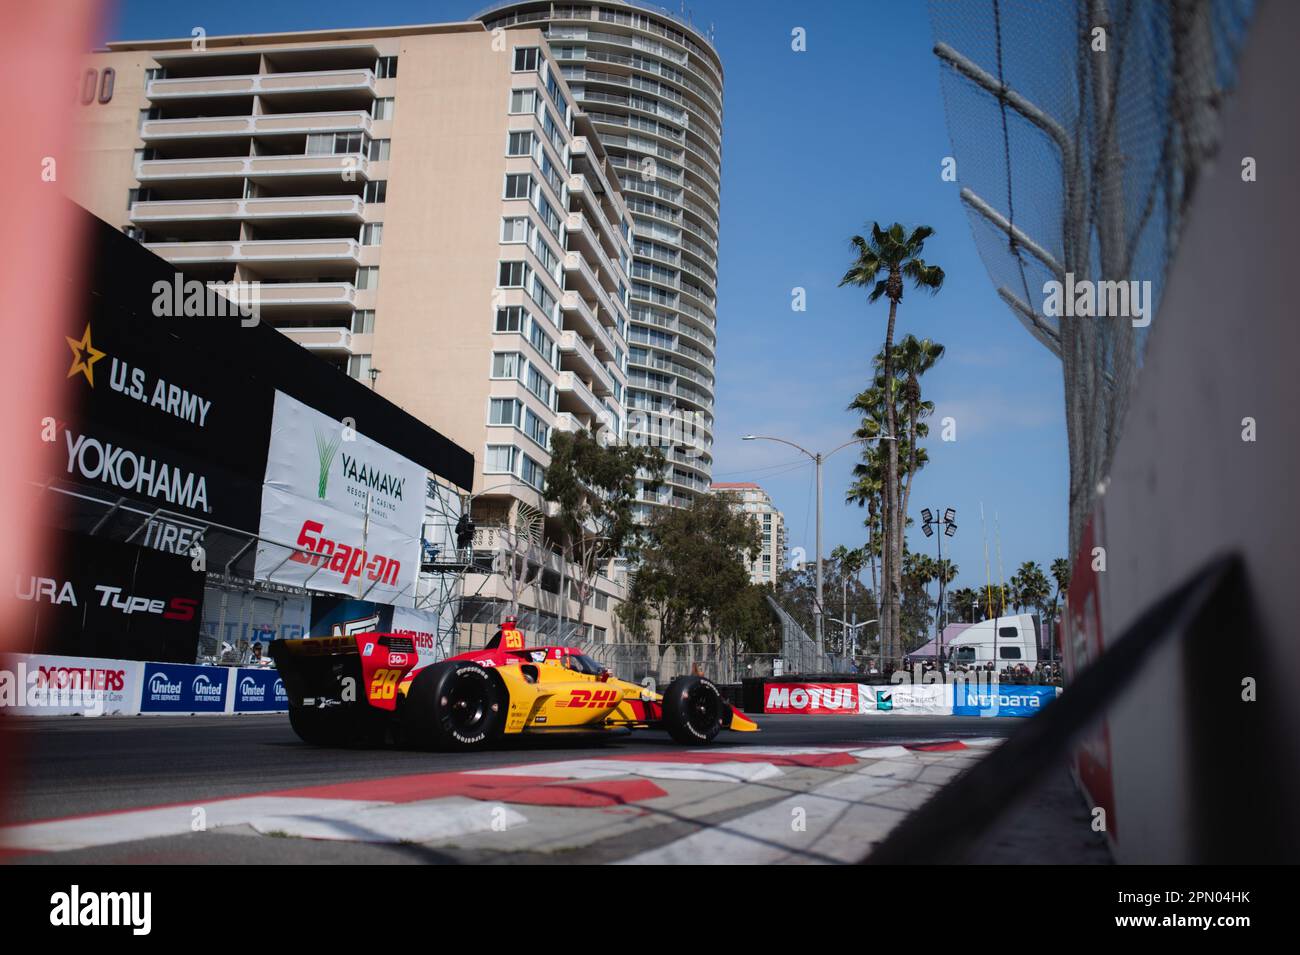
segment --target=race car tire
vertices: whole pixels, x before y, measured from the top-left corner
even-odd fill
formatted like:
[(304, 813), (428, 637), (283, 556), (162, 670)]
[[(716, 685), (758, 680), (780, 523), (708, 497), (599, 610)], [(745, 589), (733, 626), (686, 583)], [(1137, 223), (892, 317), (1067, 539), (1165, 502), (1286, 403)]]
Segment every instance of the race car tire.
[(385, 715), (365, 709), (349, 706), (324, 708), (291, 706), (289, 710), (290, 725), (300, 739), (311, 745), (326, 747), (361, 747), (382, 745), (386, 741), (387, 729)]
[(508, 694), (499, 676), (489, 668), (469, 661), (448, 661), (430, 666), (416, 675), (403, 702), (400, 717), (401, 742), (410, 747), (424, 749), (470, 750), (487, 746), (499, 739), (504, 727), (508, 705)]
[(670, 683), (663, 696), (663, 723), (673, 740), (683, 745), (697, 745), (711, 742), (722, 728), (724, 702), (718, 688), (709, 680), (694, 675), (678, 677)]

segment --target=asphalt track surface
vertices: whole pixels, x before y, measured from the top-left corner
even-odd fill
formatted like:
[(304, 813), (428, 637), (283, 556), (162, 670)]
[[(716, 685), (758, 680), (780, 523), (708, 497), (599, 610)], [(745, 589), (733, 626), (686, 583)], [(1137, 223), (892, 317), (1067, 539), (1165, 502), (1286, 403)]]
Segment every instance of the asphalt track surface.
[[(683, 759), (682, 749), (662, 734), (645, 732), (612, 739), (531, 739), (509, 746), (476, 753), (424, 753), (397, 749), (341, 750), (312, 747), (298, 740), (284, 715), (6, 719), (0, 721), (8, 751), (18, 757), (17, 772), (7, 773), (1, 823), (11, 826), (94, 815), (96, 825), (113, 826), (115, 812), (200, 804), (270, 793), (303, 793), (341, 784), (381, 787), (420, 773), (457, 777), (501, 770), (527, 777), (557, 766), (611, 760), (662, 762)], [(281, 863), (621, 861), (640, 851), (663, 852), (665, 842), (743, 813), (756, 814), (788, 794), (843, 784), (825, 768), (811, 765), (782, 769), (790, 788), (755, 794), (770, 784), (662, 783), (669, 790), (655, 806), (707, 792), (719, 809), (679, 825), (624, 832), (580, 852), (544, 853), (529, 846), (503, 852), (460, 848), (455, 841), (401, 840), (400, 844), (377, 845), (365, 838), (342, 842), (305, 838), (265, 838), (233, 838), (237, 825), (219, 835), (186, 833), (50, 853), (10, 853), (7, 861), (84, 863)], [(878, 714), (869, 716), (762, 716), (758, 734), (727, 733), (720, 740), (737, 760), (762, 760), (764, 751), (810, 752), (831, 747), (873, 747), (969, 740), (989, 745), (1015, 731), (1021, 720)], [(964, 754), (921, 753), (932, 777), (927, 793), (981, 754), (973, 748)], [(564, 829), (575, 817), (593, 818), (588, 810), (523, 807), (536, 831)], [(1071, 800), (1058, 794), (1052, 822), (1071, 811)], [(601, 784), (656, 787), (645, 779)], [(946, 767), (937, 764), (943, 755), (961, 756)], [(628, 807), (599, 810), (605, 813), (626, 812)], [(918, 799), (919, 781), (908, 795)]]
[[(0, 731), (15, 737), (21, 769), (9, 792), (2, 820), (4, 824), (170, 803), (192, 802), (265, 791), (411, 773), (475, 770), (611, 753), (634, 754), (681, 750), (666, 734), (645, 732), (611, 740), (529, 739), (507, 748), (471, 753), (426, 753), (396, 749), (348, 750), (317, 748), (300, 742), (283, 714), (199, 717), (110, 717), (90, 719), (60, 717), (0, 721)], [(759, 734), (728, 733), (717, 739), (729, 746), (822, 746), (1009, 736), (1020, 720), (917, 716), (827, 716), (761, 716)]]

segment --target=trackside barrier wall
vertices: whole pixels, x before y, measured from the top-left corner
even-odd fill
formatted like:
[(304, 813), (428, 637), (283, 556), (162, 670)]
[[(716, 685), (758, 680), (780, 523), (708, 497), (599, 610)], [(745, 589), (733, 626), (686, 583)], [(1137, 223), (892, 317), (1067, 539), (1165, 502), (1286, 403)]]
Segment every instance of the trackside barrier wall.
[(746, 681), (746, 711), (773, 714), (819, 714), (871, 715), (885, 713), (905, 715), (925, 715), (1006, 716), (1023, 717), (1035, 715), (1061, 692), (1059, 687), (988, 683), (975, 681), (943, 684), (873, 684), (852, 681), (828, 682)]
[(241, 668), (28, 654), (8, 654), (0, 658), (0, 714), (30, 716), (77, 715), (221, 714), (283, 712), (288, 710), (288, 695), (276, 669), (268, 668)]

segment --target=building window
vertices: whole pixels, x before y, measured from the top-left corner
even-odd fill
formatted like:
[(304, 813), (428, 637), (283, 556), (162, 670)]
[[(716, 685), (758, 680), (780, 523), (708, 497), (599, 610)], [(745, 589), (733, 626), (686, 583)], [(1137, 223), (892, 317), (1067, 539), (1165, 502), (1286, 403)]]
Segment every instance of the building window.
[(520, 411), (521, 403), (516, 399), (507, 399), (493, 398), (490, 402), (489, 424), (496, 425), (503, 425), (518, 426), (520, 419)]
[(354, 310), (351, 322), (351, 331), (356, 334), (372, 334), (374, 330), (375, 316), (375, 310), (371, 309)]
[(379, 268), (374, 266), (367, 267), (363, 266), (358, 268), (355, 282), (357, 289), (361, 290), (376, 289), (378, 286), (378, 280)]
[(386, 202), (386, 180), (379, 180), (366, 183), (364, 188), (363, 201), (367, 203), (382, 203)]
[(533, 155), (535, 140), (533, 133), (527, 131), (521, 132), (513, 131), (508, 134), (507, 156), (529, 156)]
[(493, 353), (491, 377), (497, 379), (518, 379), (520, 367), (522, 363), (522, 357), (519, 353), (509, 352), (497, 352)]
[(495, 473), (514, 474), (518, 451), (513, 445), (487, 445), (484, 463), (484, 473)]
[(353, 154), (363, 153), (367, 149), (365, 133), (330, 133), (308, 134), (306, 143), (308, 155)]
[(520, 306), (509, 306), (496, 309), (495, 331), (507, 333), (520, 331), (524, 309)]
[(508, 174), (506, 177), (504, 199), (531, 199), (533, 194), (534, 182), (530, 174)]
[(522, 457), (522, 468), (520, 476), (524, 482), (540, 490), (544, 487), (544, 468), (525, 453)]
[(552, 397), (552, 385), (536, 366), (529, 364), (525, 383), (527, 388), (550, 408)]
[(607, 593), (597, 590), (594, 595), (593, 600), (593, 605), (595, 609), (602, 611), (608, 610), (609, 600), (609, 596)]
[(364, 380), (368, 378), (370, 373), (372, 356), (368, 354), (350, 356), (348, 360), (347, 372), (350, 377), (360, 380)]
[(391, 139), (374, 139), (369, 142), (368, 155), (368, 159), (372, 161), (387, 161), (390, 157), (391, 143)]
[(535, 114), (538, 106), (538, 94), (536, 89), (516, 89), (511, 91), (510, 114)]
[(549, 440), (549, 428), (542, 419), (531, 410), (527, 408), (524, 419), (524, 432), (530, 439), (543, 448), (547, 448)]
[(382, 243), (383, 223), (368, 223), (363, 225), (361, 232), (361, 244), (368, 246), (376, 246)]
[(539, 47), (515, 47), (514, 52), (513, 72), (524, 72), (537, 71), (541, 60)]
[(528, 278), (529, 269), (523, 261), (504, 261), (500, 263), (498, 285), (504, 288), (523, 287)]
[(529, 240), (530, 226), (530, 220), (525, 217), (505, 217), (503, 221), (502, 235), (501, 242), (506, 243), (525, 243)]
[(166, 79), (166, 72), (165, 68), (157, 67), (153, 68), (147, 68), (145, 72), (145, 77), (146, 83), (156, 80)]
[(374, 100), (372, 104), (371, 114), (373, 119), (378, 120), (392, 120), (395, 109), (395, 100), (391, 97), (385, 97)]
[(530, 324), (529, 340), (546, 361), (553, 366), (557, 366), (556, 353), (556, 346), (549, 336), (543, 330), (535, 318)]
[(377, 59), (374, 70), (376, 77), (380, 79), (395, 78), (397, 75), (398, 56), (382, 56)]
[(145, 238), (145, 233), (143, 229), (133, 225), (124, 225), (121, 230), (127, 237), (139, 242), (144, 242)]

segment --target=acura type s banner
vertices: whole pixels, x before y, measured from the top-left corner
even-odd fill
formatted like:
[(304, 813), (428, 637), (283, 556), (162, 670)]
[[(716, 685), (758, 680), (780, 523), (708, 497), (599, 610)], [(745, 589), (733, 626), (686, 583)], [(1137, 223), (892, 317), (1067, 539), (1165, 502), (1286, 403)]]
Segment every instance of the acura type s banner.
[(281, 392), (276, 391), (262, 502), (259, 543), (255, 574), (261, 580), (339, 593), (374, 602), (413, 606), (426, 493), (426, 471), (422, 467), (357, 432), (350, 422), (335, 420)]

